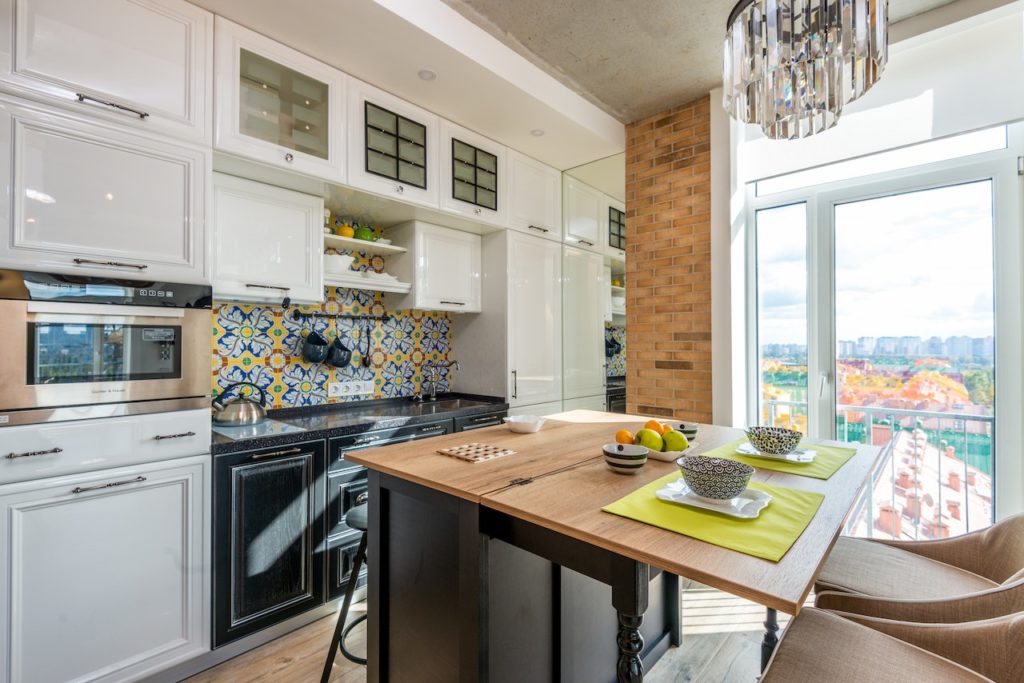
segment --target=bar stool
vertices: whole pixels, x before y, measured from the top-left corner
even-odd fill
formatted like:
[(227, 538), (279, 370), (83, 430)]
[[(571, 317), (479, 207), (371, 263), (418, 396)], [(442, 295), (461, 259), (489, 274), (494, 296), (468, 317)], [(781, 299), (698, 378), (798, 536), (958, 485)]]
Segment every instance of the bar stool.
[(328, 683), (336, 656), (339, 647), (345, 658), (355, 663), (365, 665), (368, 661), (351, 653), (345, 647), (345, 639), (356, 626), (366, 620), (367, 616), (365, 613), (346, 626), (347, 617), (358, 581), (358, 577), (366, 558), (367, 547), (368, 505), (364, 503), (348, 511), (343, 519), (350, 528), (356, 529), (362, 532), (351, 572), (342, 607), (339, 614), (321, 679), (321, 683)]

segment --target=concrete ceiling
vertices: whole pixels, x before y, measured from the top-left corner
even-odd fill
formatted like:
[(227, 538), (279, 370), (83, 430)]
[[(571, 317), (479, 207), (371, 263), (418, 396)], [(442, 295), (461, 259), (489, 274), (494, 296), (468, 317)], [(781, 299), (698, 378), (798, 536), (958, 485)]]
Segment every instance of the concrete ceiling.
[[(722, 42), (726, 19), (737, 0), (470, 0), (444, 0), (448, 5), (625, 124), (696, 99), (721, 84)], [(955, 0), (890, 0), (890, 24), (950, 3)]]

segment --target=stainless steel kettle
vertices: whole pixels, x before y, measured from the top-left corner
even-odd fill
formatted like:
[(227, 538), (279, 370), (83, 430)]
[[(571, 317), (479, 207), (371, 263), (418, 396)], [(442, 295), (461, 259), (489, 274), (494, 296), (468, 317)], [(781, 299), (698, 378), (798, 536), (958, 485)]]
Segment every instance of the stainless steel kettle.
[[(211, 404), (214, 409), (213, 422), (217, 424), (229, 426), (241, 426), (258, 424), (266, 419), (266, 396), (264, 390), (258, 386), (249, 382), (239, 382), (228, 386)], [(225, 401), (225, 397), (234, 389), (241, 386), (250, 386), (260, 395), (258, 401), (239, 393), (235, 398)]]

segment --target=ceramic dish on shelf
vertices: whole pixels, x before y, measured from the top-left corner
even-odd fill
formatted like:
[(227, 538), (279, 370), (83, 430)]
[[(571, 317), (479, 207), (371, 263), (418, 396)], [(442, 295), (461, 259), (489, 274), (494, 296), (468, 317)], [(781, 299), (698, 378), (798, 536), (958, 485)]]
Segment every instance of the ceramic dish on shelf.
[(325, 254), (323, 258), (325, 271), (331, 273), (345, 273), (350, 271), (351, 266), (355, 260), (353, 256), (345, 254)]
[(753, 444), (745, 443), (737, 447), (736, 452), (740, 454), (764, 459), (786, 461), (800, 464), (813, 463), (817, 454), (815, 450), (798, 449), (787, 455), (778, 455), (760, 452)]
[(684, 450), (680, 451), (650, 451), (648, 458), (665, 462), (673, 462), (693, 450), (692, 444), (691, 446)]
[(770, 494), (754, 489), (748, 488), (735, 498), (725, 500), (715, 501), (694, 494), (681, 477), (676, 482), (671, 482), (656, 492), (656, 496), (663, 501), (716, 512), (741, 519), (756, 519), (768, 505), (773, 498)]

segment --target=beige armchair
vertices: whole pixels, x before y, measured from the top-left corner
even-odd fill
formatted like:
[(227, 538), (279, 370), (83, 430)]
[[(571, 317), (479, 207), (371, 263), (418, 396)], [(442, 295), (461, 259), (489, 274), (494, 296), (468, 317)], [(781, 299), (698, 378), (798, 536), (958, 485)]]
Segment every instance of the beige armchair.
[[(824, 597), (819, 606), (858, 612), (861, 605), (872, 614), (889, 618), (896, 616), (899, 603), (918, 611), (921, 618), (899, 614), (900, 619), (930, 621), (964, 621), (1004, 614), (1021, 609), (1024, 578), (1024, 515), (1016, 515), (984, 530), (945, 540), (929, 541), (894, 541), (840, 537), (818, 577), (815, 588)], [(875, 601), (841, 600), (835, 596), (836, 591), (874, 597)], [(894, 605), (882, 606), (884, 600), (891, 600)], [(957, 599), (947, 605), (937, 604), (952, 599)]]
[(988, 681), (999, 683), (1019, 683), (1024, 677), (1024, 614), (1014, 614), (988, 620), (957, 624), (923, 624), (881, 619), (808, 608), (791, 622), (761, 679), (761, 683), (864, 683), (904, 683), (908, 681), (926, 681), (933, 683)]

